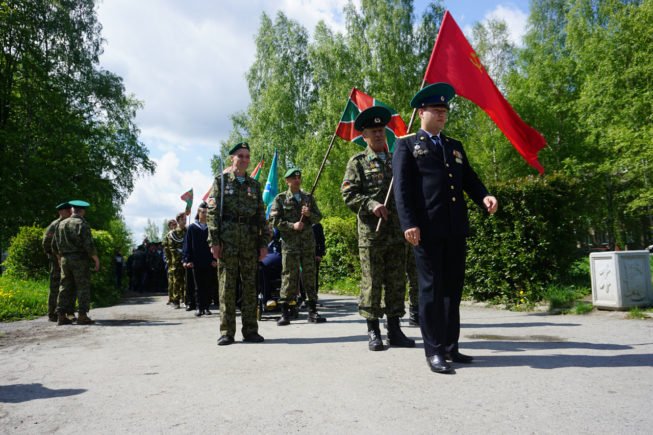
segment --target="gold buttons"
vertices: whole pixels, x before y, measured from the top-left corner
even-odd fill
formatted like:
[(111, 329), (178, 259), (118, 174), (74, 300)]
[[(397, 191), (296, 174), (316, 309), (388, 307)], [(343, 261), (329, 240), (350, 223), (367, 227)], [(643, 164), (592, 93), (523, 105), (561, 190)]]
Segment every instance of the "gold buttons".
[(453, 175), (450, 173), (448, 174), (450, 178), (453, 178)]
[(452, 201), (455, 202), (456, 202), (456, 197), (452, 197)]
[(451, 190), (454, 190), (455, 188), (452, 184), (450, 187)]

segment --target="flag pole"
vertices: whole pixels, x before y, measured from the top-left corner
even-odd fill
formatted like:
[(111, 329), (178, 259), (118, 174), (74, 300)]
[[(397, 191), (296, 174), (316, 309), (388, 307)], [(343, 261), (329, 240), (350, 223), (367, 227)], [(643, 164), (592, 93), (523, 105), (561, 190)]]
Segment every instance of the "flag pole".
[[(389, 186), (383, 205), (385, 207), (387, 207), (388, 202), (393, 189), (394, 175), (391, 179)], [(407, 129), (407, 133), (409, 134), (412, 128), (413, 122), (414, 122), (417, 109), (414, 109), (411, 115)], [(383, 219), (379, 216), (375, 232), (379, 232)], [(423, 79), (420, 89), (424, 88), (425, 79)]]
[[(311, 196), (313, 196), (317, 186), (320, 177), (323, 171), (327, 161), (329, 155), (334, 146), (337, 135), (338, 127), (339, 123), (338, 123), (330, 141), (330, 142), (317, 174), (309, 194)], [(348, 102), (355, 90), (353, 87), (348, 98)], [(347, 108), (347, 103), (343, 111), (343, 115)], [(303, 222), (303, 214), (300, 218), (300, 222)]]

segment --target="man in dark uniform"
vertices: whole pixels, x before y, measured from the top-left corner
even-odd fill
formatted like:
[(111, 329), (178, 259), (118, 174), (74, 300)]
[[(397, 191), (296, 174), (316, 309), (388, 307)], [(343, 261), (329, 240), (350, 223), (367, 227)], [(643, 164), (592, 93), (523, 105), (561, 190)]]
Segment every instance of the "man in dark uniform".
[(446, 83), (437, 83), (428, 86), (419, 91), (411, 101), (411, 107), (417, 109), (421, 122), (421, 128), (417, 133), (402, 137), (397, 141), (394, 158), (395, 196), (402, 230), (407, 241), (413, 245), (418, 273), (419, 291), (419, 320), (427, 361), (432, 371), (439, 373), (452, 373), (453, 369), (447, 360), (462, 363), (470, 363), (474, 359), (459, 352), (458, 343), (460, 328), (459, 307), (462, 293), (465, 270), (466, 241), (469, 231), (469, 224), (463, 191), (467, 194), (472, 200), (491, 214), (497, 211), (498, 204), (497, 199), (491, 196), (470, 165), (461, 143), (441, 133), (446, 123), (449, 109), (449, 102), (455, 94), (453, 87)]
[[(387, 148), (385, 128), (391, 118), (391, 112), (384, 107), (373, 106), (360, 113), (354, 123), (355, 129), (362, 132), (363, 138), (367, 145), (366, 149), (352, 157), (347, 164), (341, 190), (342, 197), (348, 207), (357, 214), (358, 243), (361, 267), (361, 279), (359, 303), (359, 314), (366, 319), (368, 331), (368, 348), (372, 351), (380, 351), (384, 349), (379, 328), (379, 320), (384, 314), (387, 318), (388, 345), (398, 347), (415, 347), (415, 341), (405, 336), (400, 327), (400, 319), (405, 313), (405, 270), (403, 261), (398, 261), (388, 268), (388, 260), (400, 257), (405, 244), (400, 228), (394, 201), (389, 201), (387, 208), (384, 203), (392, 177), (392, 157)], [(379, 217), (384, 220), (379, 230), (375, 231)]]

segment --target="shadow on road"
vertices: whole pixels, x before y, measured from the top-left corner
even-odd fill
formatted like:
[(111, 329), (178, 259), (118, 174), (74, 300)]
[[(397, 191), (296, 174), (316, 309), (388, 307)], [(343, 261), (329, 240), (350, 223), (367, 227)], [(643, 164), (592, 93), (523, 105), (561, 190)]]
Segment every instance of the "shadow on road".
[(367, 336), (363, 334), (359, 335), (336, 337), (316, 337), (280, 338), (266, 339), (264, 344), (318, 344), (333, 343), (356, 342), (367, 342)]
[(465, 342), (461, 345), (468, 349), (488, 349), (496, 351), (517, 352), (522, 352), (530, 350), (534, 350), (539, 351), (544, 350), (548, 350), (552, 351), (557, 350), (582, 349), (601, 351), (606, 351), (629, 350), (634, 348), (629, 345), (607, 344), (599, 343), (577, 342), (568, 342), (563, 340), (555, 341), (507, 341), (481, 341)]
[(573, 367), (596, 368), (637, 367), (649, 367), (653, 366), (653, 354), (629, 354), (604, 356), (592, 355), (533, 355), (503, 356), (499, 355), (476, 357), (473, 364), (465, 367), (509, 367), (526, 366), (538, 369), (553, 369)]
[(35, 383), (33, 384), (0, 385), (0, 403), (20, 403), (40, 399), (45, 399), (77, 395), (86, 392), (86, 389), (62, 389), (56, 390), (45, 387), (39, 383)]
[(173, 326), (180, 325), (180, 322), (174, 322), (158, 321), (139, 319), (99, 319), (95, 321), (95, 325), (104, 326), (108, 326), (112, 327), (119, 326)]
[(462, 323), (460, 328), (508, 328), (535, 327), (558, 326), (582, 326), (578, 323), (562, 323), (540, 322), (515, 322), (513, 323), (490, 323), (484, 324)]

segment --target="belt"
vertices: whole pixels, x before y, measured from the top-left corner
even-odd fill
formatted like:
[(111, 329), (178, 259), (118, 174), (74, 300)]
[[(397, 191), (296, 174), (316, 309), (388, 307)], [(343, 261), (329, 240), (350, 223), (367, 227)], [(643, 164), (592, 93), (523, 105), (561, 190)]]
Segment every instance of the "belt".
[(227, 222), (239, 224), (245, 224), (255, 226), (257, 225), (258, 221), (256, 216), (223, 216), (223, 222)]

